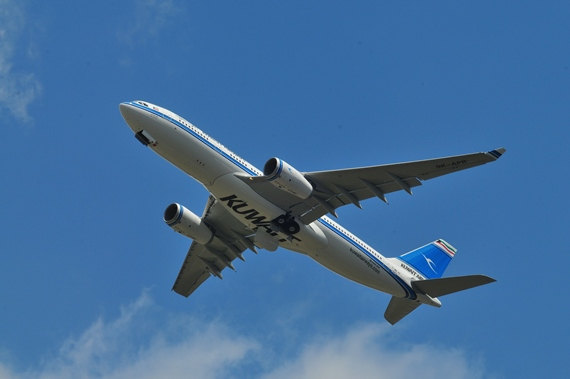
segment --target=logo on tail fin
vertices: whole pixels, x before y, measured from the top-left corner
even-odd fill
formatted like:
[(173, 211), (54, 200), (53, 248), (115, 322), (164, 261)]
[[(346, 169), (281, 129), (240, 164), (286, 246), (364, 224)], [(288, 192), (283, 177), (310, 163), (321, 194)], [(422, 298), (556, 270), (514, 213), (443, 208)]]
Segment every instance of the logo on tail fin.
[(426, 255), (422, 253), (422, 255), (424, 258), (426, 262), (430, 268), (434, 273), (437, 273), (436, 266), (435, 264), (430, 258), (426, 257)]
[(426, 278), (431, 279), (440, 278), (457, 250), (448, 243), (440, 239), (400, 256), (399, 259), (405, 262), (421, 273)]

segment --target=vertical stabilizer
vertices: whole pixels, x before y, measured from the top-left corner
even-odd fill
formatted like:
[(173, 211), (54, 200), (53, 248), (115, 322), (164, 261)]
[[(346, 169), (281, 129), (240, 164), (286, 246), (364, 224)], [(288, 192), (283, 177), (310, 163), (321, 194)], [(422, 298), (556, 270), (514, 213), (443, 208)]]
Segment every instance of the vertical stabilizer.
[(392, 324), (395, 324), (422, 304), (440, 307), (441, 303), (437, 297), (468, 289), (490, 283), (496, 280), (484, 275), (472, 275), (442, 278), (442, 275), (457, 251), (454, 247), (442, 239), (438, 240), (395, 258), (404, 263), (409, 272), (410, 266), (425, 278), (418, 280), (416, 274), (411, 281), (411, 286), (416, 295), (412, 298), (397, 297), (393, 296), (384, 314), (385, 319)]
[(422, 274), (425, 278), (430, 279), (440, 278), (457, 251), (453, 246), (442, 239), (439, 239), (434, 242), (402, 255), (398, 258), (414, 268)]

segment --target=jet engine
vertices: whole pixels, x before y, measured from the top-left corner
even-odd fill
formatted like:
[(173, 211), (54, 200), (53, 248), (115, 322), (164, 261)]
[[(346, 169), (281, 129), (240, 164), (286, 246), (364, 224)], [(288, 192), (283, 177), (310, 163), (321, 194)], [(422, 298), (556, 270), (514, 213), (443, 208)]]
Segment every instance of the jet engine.
[(268, 160), (264, 166), (263, 173), (273, 185), (302, 199), (307, 199), (311, 194), (313, 190), (313, 187), (309, 181), (298, 171), (283, 160), (274, 157)]
[(172, 203), (164, 210), (164, 221), (173, 229), (179, 233), (188, 237), (201, 244), (206, 244), (212, 239), (213, 235), (212, 231), (202, 222), (201, 218), (180, 204)]

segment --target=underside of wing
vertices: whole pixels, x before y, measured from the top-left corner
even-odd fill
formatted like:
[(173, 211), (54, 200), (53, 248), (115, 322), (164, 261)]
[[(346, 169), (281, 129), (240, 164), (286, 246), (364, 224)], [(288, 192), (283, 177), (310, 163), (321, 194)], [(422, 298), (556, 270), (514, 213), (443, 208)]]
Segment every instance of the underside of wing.
[(177, 278), (173, 286), (173, 291), (186, 297), (196, 290), (206, 279), (210, 277), (210, 271), (201, 261), (199, 257), (202, 255), (206, 255), (203, 245), (193, 242), (188, 252)]
[(393, 325), (399, 321), (414, 310), (422, 304), (419, 302), (405, 298), (401, 298), (393, 296), (385, 312), (384, 317), (389, 323)]
[(384, 165), (327, 171), (307, 172), (303, 173), (304, 177), (313, 185), (313, 191), (310, 197), (303, 199), (286, 192), (277, 190), (271, 183), (262, 180), (250, 181), (244, 180), (257, 192), (272, 202), (307, 224), (329, 213), (336, 217), (335, 210), (343, 205), (352, 204), (360, 208), (360, 201), (370, 198), (376, 197), (387, 203), (386, 194), (402, 190), (412, 194), (412, 188), (420, 185), (426, 180), (495, 161), (505, 152), (504, 147), (491, 151), (425, 160)]
[(243, 252), (247, 249), (256, 250), (250, 239), (252, 231), (245, 227), (230, 215), (224, 207), (216, 201), (214, 197), (210, 196), (201, 220), (213, 231), (214, 236), (211, 241), (204, 245), (196, 242), (192, 242), (173, 287), (173, 291), (183, 296), (188, 296), (194, 291), (208, 278), (213, 275), (221, 279), (224, 268), (229, 267), (234, 270), (233, 259), (238, 258), (243, 260)]

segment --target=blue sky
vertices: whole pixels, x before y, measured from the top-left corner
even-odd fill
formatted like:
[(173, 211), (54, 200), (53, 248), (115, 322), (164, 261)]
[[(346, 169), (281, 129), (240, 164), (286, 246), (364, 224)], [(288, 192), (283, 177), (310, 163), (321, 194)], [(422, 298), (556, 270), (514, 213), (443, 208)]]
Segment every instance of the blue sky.
[[(567, 174), (570, 113), (570, 3), (561, 1), (471, 2), (288, 1), (212, 2), (157, 1), (55, 2), (0, 0), (0, 102), (2, 194), (0, 288), (0, 378), (57, 377), (293, 377), (505, 377), (568, 377), (570, 307), (564, 299), (570, 262), (568, 228), (570, 224)], [(424, 306), (393, 327), (382, 318), (390, 297), (344, 279), (305, 257), (286, 251), (251, 253), (220, 281), (212, 277), (188, 300), (170, 291), (190, 241), (171, 231), (161, 220), (164, 206), (178, 201), (200, 215), (207, 197), (204, 188), (138, 143), (120, 116), (118, 103), (136, 99), (151, 101), (180, 114), (258, 167), (274, 155), (305, 171), (372, 165), (488, 150), (505, 145), (508, 151), (498, 162), (424, 183), (411, 197), (403, 192), (389, 196), (390, 205), (369, 199), (362, 210), (350, 206), (339, 210), (339, 222), (386, 256), (395, 256), (440, 237), (460, 249), (446, 275), (482, 273), (495, 277), (498, 283), (443, 298), (441, 310)]]

